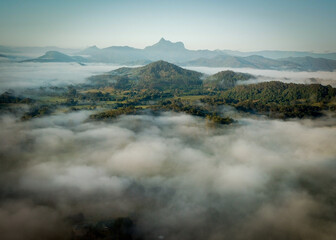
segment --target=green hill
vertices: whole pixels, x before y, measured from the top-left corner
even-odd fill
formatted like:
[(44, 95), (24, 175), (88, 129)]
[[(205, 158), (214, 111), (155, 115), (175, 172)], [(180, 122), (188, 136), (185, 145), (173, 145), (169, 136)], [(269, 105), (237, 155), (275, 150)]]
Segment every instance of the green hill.
[(249, 79), (254, 78), (254, 76), (249, 74), (243, 73), (235, 72), (228, 70), (226, 71), (222, 71), (208, 77), (204, 80), (204, 87), (221, 90), (231, 88), (235, 86), (238, 80), (239, 81), (245, 81)]
[(93, 76), (89, 78), (93, 83), (107, 86), (111, 86), (118, 89), (129, 89), (133, 88), (138, 89), (155, 89), (159, 90), (178, 89), (189, 89), (200, 88), (202, 84), (201, 78), (202, 74), (198, 72), (184, 69), (173, 64), (163, 61), (157, 61), (142, 67), (132, 68), (122, 68), (100, 75)]
[(303, 84), (286, 83), (273, 81), (255, 84), (245, 85), (240, 85), (225, 91), (219, 96), (206, 98), (204, 101), (210, 104), (228, 104), (233, 106), (240, 110), (249, 111), (265, 114), (277, 118), (286, 118), (310, 116), (317, 116), (321, 115), (323, 110), (327, 110), (336, 111), (336, 89), (329, 86), (325, 86), (318, 84), (311, 84), (307, 85)]

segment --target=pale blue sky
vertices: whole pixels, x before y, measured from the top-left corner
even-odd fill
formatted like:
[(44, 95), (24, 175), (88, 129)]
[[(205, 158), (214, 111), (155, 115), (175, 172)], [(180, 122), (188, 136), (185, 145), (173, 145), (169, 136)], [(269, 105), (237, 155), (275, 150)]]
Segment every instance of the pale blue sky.
[(127, 45), (140, 48), (153, 44), (163, 37), (172, 41), (183, 41), (188, 49), (226, 49), (247, 51), (256, 50), (292, 50), (321, 52), (330, 51), (336, 51), (336, 0), (235, 0), (230, 1), (222, 0), (202, 0), (170, 1), (150, 0), (144, 1), (136, 0), (11, 0), (0, 0), (0, 44), (15, 46), (39, 46), (82, 47), (93, 45), (100, 47), (106, 47), (114, 45)]

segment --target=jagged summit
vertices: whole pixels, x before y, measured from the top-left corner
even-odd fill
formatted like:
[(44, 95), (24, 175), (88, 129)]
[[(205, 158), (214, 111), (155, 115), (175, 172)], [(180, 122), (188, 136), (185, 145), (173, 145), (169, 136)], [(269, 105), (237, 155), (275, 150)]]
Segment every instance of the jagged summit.
[(174, 44), (172, 45), (176, 44), (183, 45), (184, 46), (183, 42), (179, 41), (177, 42), (173, 42), (169, 40), (166, 40), (166, 39), (162, 37), (159, 41), (159, 42), (155, 44), (161, 44), (161, 45), (165, 44), (169, 45), (167, 44)]
[(157, 43), (151, 46), (146, 47), (145, 50), (164, 50), (162, 51), (169, 50), (185, 50), (185, 47), (183, 43), (181, 42), (175, 42), (175, 43), (165, 39), (162, 37)]

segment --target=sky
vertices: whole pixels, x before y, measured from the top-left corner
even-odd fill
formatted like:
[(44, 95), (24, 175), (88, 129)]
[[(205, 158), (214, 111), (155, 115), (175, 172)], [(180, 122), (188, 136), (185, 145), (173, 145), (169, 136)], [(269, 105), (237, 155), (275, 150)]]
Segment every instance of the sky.
[(67, 48), (82, 48), (95, 45), (101, 48), (111, 46), (130, 46), (140, 48), (153, 44), (163, 37), (174, 42), (182, 41), (188, 49), (225, 49), (245, 51), (270, 50), (279, 50), (325, 52), (336, 52), (336, 0), (230, 0), (178, 0), (163, 1), (147, 0), (97, 0), (93, 1), (85, 0), (47, 0), (0, 0), (0, 45), (15, 46), (55, 46)]

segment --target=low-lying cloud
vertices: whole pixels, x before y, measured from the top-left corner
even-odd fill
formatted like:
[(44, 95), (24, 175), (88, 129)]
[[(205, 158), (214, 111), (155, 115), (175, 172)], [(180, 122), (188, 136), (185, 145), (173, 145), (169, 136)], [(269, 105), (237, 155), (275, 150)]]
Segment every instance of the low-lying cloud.
[(269, 70), (265, 70), (246, 68), (221, 68), (199, 67), (185, 67), (188, 69), (198, 71), (207, 74), (214, 74), (221, 71), (230, 70), (237, 72), (249, 73), (255, 76), (255, 79), (251, 79), (247, 81), (242, 81), (237, 84), (250, 84), (262, 82), (277, 81), (288, 83), (309, 84), (316, 83), (324, 85), (331, 85), (332, 87), (336, 87), (336, 72), (327, 72), (323, 71), (311, 72), (287, 71)]
[[(20, 92), (20, 90), (27, 88), (47, 87), (56, 86), (64, 86), (85, 83), (87, 78), (93, 75), (100, 74), (122, 67), (111, 64), (89, 63), (83, 67), (77, 63), (16, 63), (0, 62), (0, 92), (3, 92), (9, 89)], [(187, 67), (185, 68), (208, 74), (214, 74), (220, 71), (229, 70), (240, 72), (249, 73), (256, 76), (256, 79), (252, 79), (248, 81), (240, 82), (240, 84), (248, 84), (269, 81), (278, 81), (298, 83), (319, 83), (323, 85), (330, 85), (336, 88), (336, 72), (299, 72), (287, 71), (265, 70), (242, 68), (221, 68), (199, 67)]]
[(57, 86), (65, 86), (73, 84), (73, 85), (86, 82), (86, 78), (96, 74), (100, 74), (106, 72), (119, 68), (120, 66), (109, 64), (89, 63), (84, 66), (80, 65), (77, 63), (34, 63), (28, 62), (24, 63), (0, 62), (0, 91), (2, 92), (9, 89), (18, 90), (29, 88)]
[(215, 127), (198, 118), (183, 114), (177, 114), (124, 116), (110, 123), (85, 121), (90, 112), (75, 112), (36, 119), (26, 122), (18, 122), (10, 116), (1, 117), (0, 142), (0, 186), (1, 190), (0, 207), (0, 229), (5, 239), (70, 239), (72, 227), (64, 218), (82, 213), (88, 221), (94, 221), (129, 216), (136, 220), (138, 227), (148, 239), (195, 239), (332, 239), (336, 233), (334, 208), (335, 190), (336, 150), (334, 146), (336, 138), (336, 125), (334, 119), (290, 121), (240, 119), (235, 125)]

